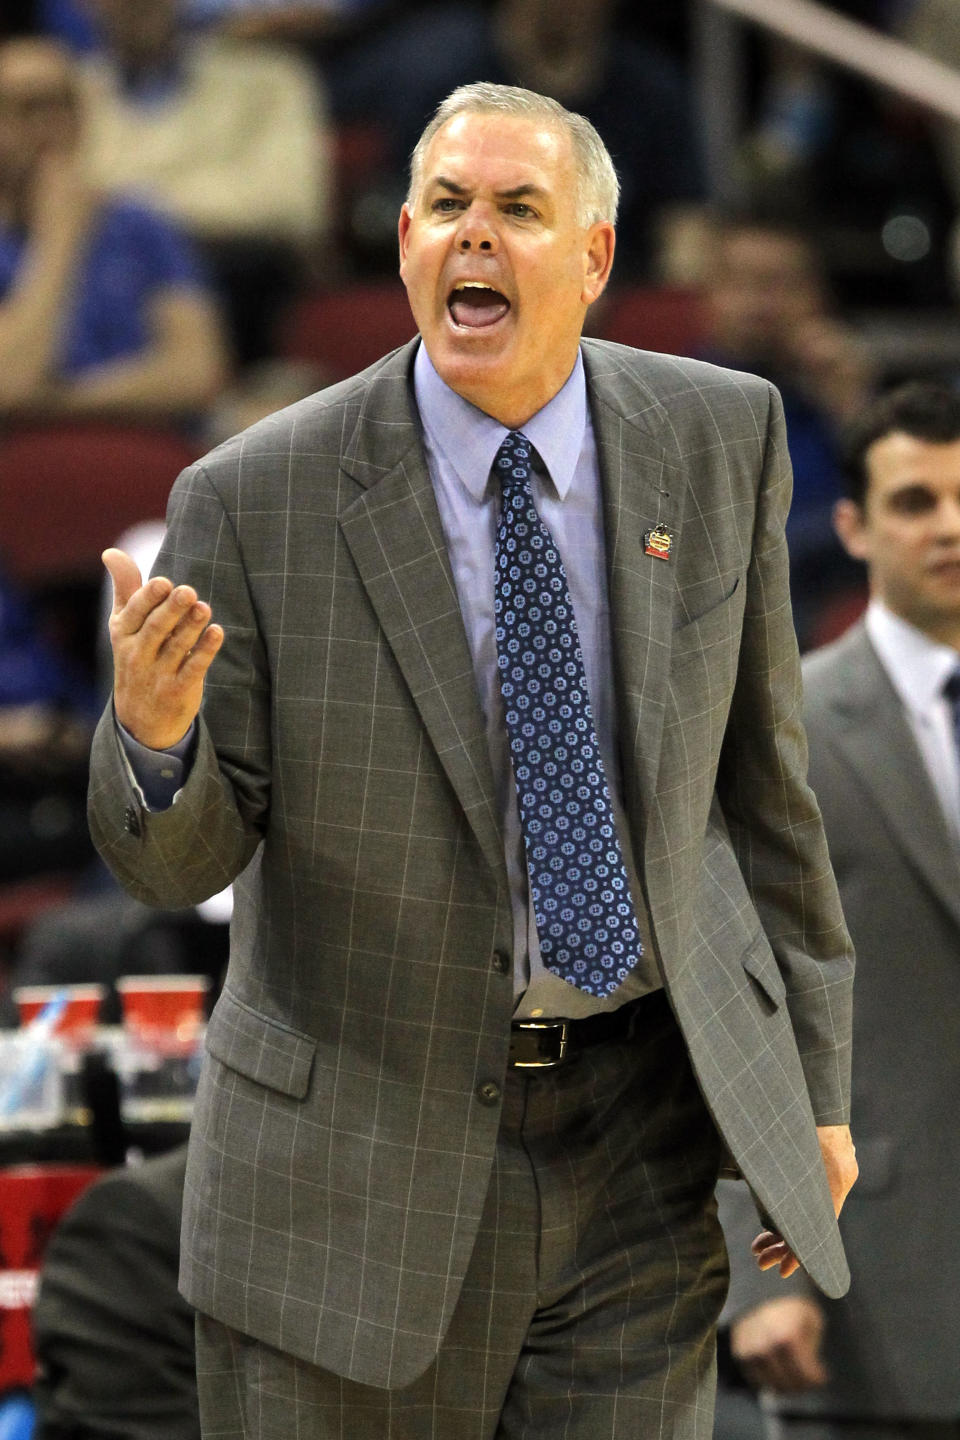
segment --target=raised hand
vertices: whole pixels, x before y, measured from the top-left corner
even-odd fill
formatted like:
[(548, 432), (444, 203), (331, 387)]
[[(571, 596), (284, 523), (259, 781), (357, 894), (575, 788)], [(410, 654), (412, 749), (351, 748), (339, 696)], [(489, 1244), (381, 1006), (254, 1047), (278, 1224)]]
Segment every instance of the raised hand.
[(107, 549), (102, 557), (113, 583), (114, 597), (109, 626), (114, 662), (114, 706), (118, 721), (143, 745), (157, 749), (170, 748), (186, 734), (199, 711), (206, 674), (225, 637), (221, 626), (211, 623), (211, 609), (189, 585), (174, 586), (169, 579), (157, 576), (143, 584), (139, 569), (130, 556), (118, 549)]

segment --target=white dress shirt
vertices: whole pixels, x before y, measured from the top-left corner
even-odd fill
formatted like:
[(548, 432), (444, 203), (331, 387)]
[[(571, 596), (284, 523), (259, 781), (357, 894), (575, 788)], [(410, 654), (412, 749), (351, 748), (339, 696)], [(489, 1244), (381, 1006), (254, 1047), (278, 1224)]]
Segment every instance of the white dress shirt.
[(943, 694), (943, 684), (960, 663), (960, 654), (952, 647), (936, 641), (891, 611), (880, 600), (872, 599), (868, 607), (865, 622), (869, 638), (903, 704), (906, 716), (951, 832), (960, 845), (960, 761), (954, 729), (952, 704)]

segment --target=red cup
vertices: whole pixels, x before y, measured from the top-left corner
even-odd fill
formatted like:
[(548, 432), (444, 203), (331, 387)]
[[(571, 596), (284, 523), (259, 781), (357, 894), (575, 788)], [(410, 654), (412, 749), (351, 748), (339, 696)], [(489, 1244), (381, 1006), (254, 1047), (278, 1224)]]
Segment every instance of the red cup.
[(196, 1042), (204, 1021), (204, 1001), (210, 982), (208, 977), (199, 975), (168, 975), (164, 976), (126, 976), (117, 980), (116, 987), (121, 999), (124, 1027), (137, 1039), (149, 1045), (178, 1049), (189, 1048)]
[(13, 991), (13, 998), (18, 1007), (21, 1027), (29, 1024), (55, 996), (66, 995), (66, 1003), (54, 1027), (54, 1033), (76, 1041), (88, 1039), (98, 1022), (101, 1004), (105, 993), (105, 986), (91, 983), (79, 985), (42, 985), (17, 987)]

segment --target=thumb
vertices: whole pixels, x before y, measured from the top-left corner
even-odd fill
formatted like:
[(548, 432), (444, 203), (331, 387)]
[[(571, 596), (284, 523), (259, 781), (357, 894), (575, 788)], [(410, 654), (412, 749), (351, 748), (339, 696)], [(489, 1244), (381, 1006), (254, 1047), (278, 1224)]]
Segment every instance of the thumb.
[(116, 548), (109, 548), (101, 554), (103, 562), (111, 578), (113, 586), (113, 613), (116, 614), (123, 609), (133, 595), (142, 585), (141, 573), (135, 561), (125, 552)]

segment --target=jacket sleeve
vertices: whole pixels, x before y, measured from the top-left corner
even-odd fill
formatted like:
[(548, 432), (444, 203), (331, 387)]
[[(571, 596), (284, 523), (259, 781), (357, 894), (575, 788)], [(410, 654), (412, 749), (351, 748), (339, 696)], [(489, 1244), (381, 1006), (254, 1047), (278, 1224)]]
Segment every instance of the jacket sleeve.
[(849, 1119), (853, 954), (830, 861), (819, 808), (807, 781), (807, 745), (801, 719), (802, 695), (801, 674), (789, 595), (789, 569), (784, 527), (791, 494), (791, 476), (782, 406), (772, 386), (747, 588), (739, 666), (718, 777), (718, 794), (738, 861), (785, 983), (790, 1014), (816, 1120), (819, 1125), (846, 1123)]
[(170, 497), (166, 538), (153, 571), (180, 583), (188, 582), (210, 603), (214, 617), (225, 629), (225, 641), (207, 677), (194, 758), (185, 784), (168, 810), (153, 812), (145, 808), (120, 745), (111, 705), (102, 716), (93, 740), (88, 811), (91, 834), (104, 860), (129, 893), (148, 904), (172, 908), (191, 906), (227, 887), (251, 859), (263, 835), (269, 808), (270, 784), (269, 682), (264, 644), (237, 535), (236, 523), (204, 468), (195, 465), (181, 474)]

